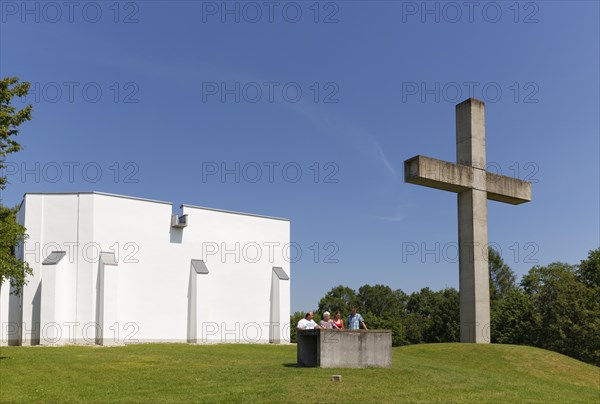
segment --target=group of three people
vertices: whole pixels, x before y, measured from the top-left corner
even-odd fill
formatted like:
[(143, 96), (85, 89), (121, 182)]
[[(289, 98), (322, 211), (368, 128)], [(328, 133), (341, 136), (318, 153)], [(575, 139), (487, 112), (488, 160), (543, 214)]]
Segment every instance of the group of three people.
[[(313, 312), (310, 311), (306, 313), (305, 317), (298, 322), (297, 329), (312, 329), (316, 328), (333, 329), (344, 329), (344, 324), (339, 311), (335, 311), (333, 319), (328, 311), (323, 312), (323, 318), (318, 325), (313, 319)], [(357, 309), (354, 305), (351, 310), (351, 313), (348, 317), (348, 329), (353, 330), (357, 330), (361, 327), (367, 330), (367, 327), (362, 316), (357, 311)]]

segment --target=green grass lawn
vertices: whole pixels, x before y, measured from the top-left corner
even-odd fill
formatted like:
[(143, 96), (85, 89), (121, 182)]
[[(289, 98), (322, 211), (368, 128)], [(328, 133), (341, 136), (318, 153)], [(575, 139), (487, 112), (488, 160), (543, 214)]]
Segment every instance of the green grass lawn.
[[(393, 349), (393, 369), (338, 369), (296, 368), (296, 345), (224, 345), (146, 344), (120, 347), (0, 347), (0, 402), (278, 402), (366, 402), (371, 403), (394, 402), (576, 402), (595, 403), (600, 401), (600, 369), (556, 353), (529, 347), (504, 345), (436, 344), (407, 346)], [(332, 374), (340, 374), (344, 380), (338, 383), (330, 381)]]

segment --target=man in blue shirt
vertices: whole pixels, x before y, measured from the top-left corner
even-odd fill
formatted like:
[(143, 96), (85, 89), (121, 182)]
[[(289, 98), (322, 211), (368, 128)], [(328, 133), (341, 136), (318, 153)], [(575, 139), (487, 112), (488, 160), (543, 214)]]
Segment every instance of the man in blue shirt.
[(351, 330), (357, 330), (362, 326), (367, 331), (367, 327), (361, 314), (357, 313), (356, 307), (352, 305), (352, 309), (351, 313), (348, 318), (348, 328)]

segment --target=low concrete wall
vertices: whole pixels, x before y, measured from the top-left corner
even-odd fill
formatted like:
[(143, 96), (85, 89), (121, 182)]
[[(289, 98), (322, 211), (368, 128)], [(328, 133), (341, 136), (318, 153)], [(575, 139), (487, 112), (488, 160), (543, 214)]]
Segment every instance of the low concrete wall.
[(392, 363), (392, 335), (390, 330), (344, 330), (317, 329), (313, 330), (298, 330), (298, 341), (297, 354), (299, 367), (348, 368), (379, 367), (391, 367)]

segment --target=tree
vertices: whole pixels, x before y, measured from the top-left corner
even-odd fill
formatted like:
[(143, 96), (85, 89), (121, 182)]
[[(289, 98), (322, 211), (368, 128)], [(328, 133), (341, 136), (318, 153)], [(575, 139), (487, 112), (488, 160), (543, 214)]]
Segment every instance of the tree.
[(420, 314), (415, 312), (410, 312), (402, 319), (402, 324), (404, 332), (405, 340), (405, 344), (400, 345), (411, 344), (416, 344), (424, 342), (424, 333), (431, 328), (432, 320), (425, 318)]
[[(9, 77), (0, 80), (0, 174), (0, 191), (5, 190), (7, 183), (5, 172), (7, 156), (20, 150), (22, 146), (14, 139), (18, 134), (20, 125), (31, 119), (31, 104), (18, 111), (11, 103), (15, 96), (22, 97), (27, 95), (30, 84), (26, 82), (21, 82), (15, 77)], [(32, 273), (31, 269), (28, 265), (15, 257), (15, 248), (26, 239), (25, 228), (16, 222), (16, 208), (7, 208), (0, 203), (0, 288), (7, 279), (15, 289), (14, 293), (19, 293), (21, 288), (26, 282), (26, 276)]]
[(392, 331), (392, 345), (396, 346), (401, 345), (405, 345), (408, 343), (404, 327), (401, 321), (406, 314), (406, 305), (408, 297), (403, 291), (399, 290), (393, 291), (390, 287), (383, 285), (363, 285), (359, 289), (356, 299), (357, 305), (366, 322), (367, 326), (371, 329), (388, 329)]
[(340, 311), (342, 318), (350, 313), (351, 308), (353, 304), (356, 304), (356, 292), (351, 288), (340, 285), (333, 288), (319, 301), (318, 312), (322, 314), (323, 312), (328, 311), (333, 314), (336, 311)]
[(491, 310), (494, 311), (496, 305), (506, 297), (510, 292), (516, 288), (516, 276), (509, 266), (505, 264), (499, 253), (491, 247), (488, 250), (488, 263), (490, 278), (490, 300)]
[(544, 266), (534, 266), (523, 279), (522, 284), (525, 291), (531, 298), (533, 325), (530, 331), (533, 345), (565, 354), (593, 364), (600, 365), (600, 301), (598, 297), (597, 288), (588, 287), (579, 279), (577, 267), (563, 263), (557, 262)]
[(290, 341), (296, 344), (297, 340), (297, 325), (299, 321), (303, 318), (304, 318), (305, 314), (304, 312), (294, 312), (290, 317)]
[(493, 343), (528, 345), (533, 345), (534, 341), (533, 330), (539, 329), (539, 324), (536, 324), (536, 319), (533, 314), (532, 309), (531, 296), (518, 288), (514, 288), (505, 295), (503, 299), (498, 302), (491, 314), (491, 338)]
[(364, 285), (359, 288), (359, 292), (355, 298), (362, 315), (371, 314), (381, 319), (399, 321), (404, 314), (408, 296), (400, 290), (394, 292), (390, 287), (383, 285)]
[(19, 82), (19, 79), (15, 77), (8, 77), (0, 80), (0, 173), (3, 173), (0, 177), (0, 190), (4, 190), (7, 183), (5, 172), (6, 155), (20, 151), (22, 146), (13, 138), (19, 134), (19, 126), (25, 122), (31, 119), (32, 106), (29, 105), (18, 111), (12, 104), (12, 100), (15, 96), (22, 97), (26, 96), (29, 90), (30, 83), (26, 82)]
[[(460, 324), (459, 295), (458, 291), (452, 288), (447, 288), (436, 292), (432, 291), (428, 288), (425, 288), (420, 291), (414, 293), (409, 297), (407, 305), (407, 310), (409, 314), (407, 318), (406, 330), (408, 338), (414, 343), (423, 342), (431, 343), (436, 342), (455, 342), (459, 341), (460, 331)], [(415, 328), (416, 324), (420, 326), (420, 331)], [(419, 338), (420, 333), (421, 340), (417, 341), (412, 338)]]
[(15, 247), (26, 240), (25, 228), (17, 222), (16, 218), (17, 208), (8, 208), (0, 205), (0, 288), (3, 285), (5, 280), (10, 280), (10, 284), (14, 288), (13, 293), (18, 294), (23, 286), (26, 282), (26, 276), (32, 274), (32, 270), (27, 263), (18, 259), (15, 254)]
[(578, 267), (578, 276), (582, 283), (589, 287), (600, 288), (600, 248), (596, 248), (598, 249), (589, 251), (587, 260), (582, 260)]

